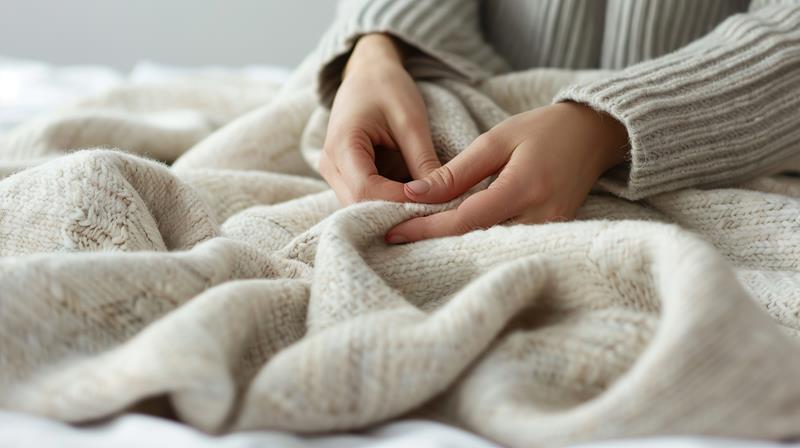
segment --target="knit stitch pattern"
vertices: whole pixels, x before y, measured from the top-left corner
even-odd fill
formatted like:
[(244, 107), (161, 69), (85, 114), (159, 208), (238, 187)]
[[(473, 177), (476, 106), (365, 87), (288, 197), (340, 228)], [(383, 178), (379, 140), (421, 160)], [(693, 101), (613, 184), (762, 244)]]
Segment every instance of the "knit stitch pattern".
[[(575, 222), (495, 227), (463, 235), (392, 247), (383, 242), (383, 233), (402, 220), (456, 206), (368, 202), (342, 208), (314, 169), (324, 137), (328, 111), (317, 102), (309, 63), (279, 92), (269, 84), (242, 89), (189, 79), (180, 86), (126, 87), (19, 127), (0, 143), (0, 407), (72, 422), (92, 421), (151, 404), (167, 405), (180, 420), (210, 433), (269, 428), (305, 433), (352, 430), (407, 415), (441, 419), (513, 447), (556, 446), (607, 438), (683, 434), (779, 439), (800, 435), (800, 256), (800, 180), (779, 176), (751, 180), (737, 188), (675, 191), (632, 202), (598, 192), (589, 197)], [(478, 135), (516, 111), (548, 104), (565, 85), (599, 79), (604, 73), (537, 70), (488, 79), (476, 88), (453, 80), (418, 83), (428, 107), (433, 139), (443, 161), (452, 158)]]

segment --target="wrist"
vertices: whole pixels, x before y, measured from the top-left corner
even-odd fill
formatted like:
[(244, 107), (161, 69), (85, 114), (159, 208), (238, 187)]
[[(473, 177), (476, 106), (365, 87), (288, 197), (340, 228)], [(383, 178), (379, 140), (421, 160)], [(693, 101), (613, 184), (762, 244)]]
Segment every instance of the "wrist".
[(572, 109), (576, 114), (576, 118), (580, 117), (575, 123), (581, 123), (590, 131), (587, 135), (596, 151), (596, 161), (601, 173), (626, 161), (629, 148), (629, 142), (627, 130), (624, 125), (612, 116), (604, 112), (596, 110), (585, 104), (573, 102), (560, 103)]
[(605, 148), (607, 156), (605, 163), (605, 171), (625, 162), (628, 158), (628, 154), (630, 149), (628, 132), (626, 127), (614, 117), (604, 112), (598, 112), (603, 129), (608, 143)]
[(351, 70), (365, 70), (376, 67), (395, 66), (402, 67), (404, 57), (402, 48), (397, 41), (387, 34), (379, 33), (370, 33), (359, 38), (345, 67), (343, 74), (345, 77)]

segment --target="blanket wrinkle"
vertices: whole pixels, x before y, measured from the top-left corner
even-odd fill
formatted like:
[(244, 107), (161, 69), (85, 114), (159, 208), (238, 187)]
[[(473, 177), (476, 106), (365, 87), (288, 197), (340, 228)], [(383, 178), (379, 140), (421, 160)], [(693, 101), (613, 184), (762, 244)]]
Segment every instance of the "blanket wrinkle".
[[(109, 417), (162, 397), (182, 421), (209, 433), (274, 428), (302, 433), (355, 430), (417, 412), (464, 428), (511, 447), (560, 446), (608, 438), (685, 434), (774, 439), (800, 436), (800, 299), (796, 293), (800, 282), (800, 180), (784, 176), (755, 179), (735, 188), (675, 191), (632, 203), (607, 194), (601, 182), (571, 222), (536, 225), (503, 225), (458, 236), (390, 247), (381, 239), (387, 230), (406, 219), (456, 207), (464, 197), (437, 205), (369, 202), (342, 208), (315, 170), (330, 113), (316, 102), (312, 80), (316, 67), (312, 55), (284, 87), (233, 78), (214, 81), (189, 78), (178, 84), (121, 87), (23, 125), (0, 139), (0, 407), (77, 423)], [(450, 79), (418, 82), (428, 110), (433, 141), (442, 161), (450, 160), (482, 133), (512, 114), (547, 104), (564, 85), (605, 77), (607, 72), (539, 69), (495, 77), (473, 87)]]

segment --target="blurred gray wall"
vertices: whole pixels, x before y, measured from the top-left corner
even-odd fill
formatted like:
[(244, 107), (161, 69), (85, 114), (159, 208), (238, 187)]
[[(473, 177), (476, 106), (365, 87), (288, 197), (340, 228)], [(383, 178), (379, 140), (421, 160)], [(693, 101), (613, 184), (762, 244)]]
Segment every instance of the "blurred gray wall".
[(313, 48), (334, 14), (336, 0), (0, 0), (0, 56), (40, 60), (59, 64), (98, 63), (126, 69), (142, 59), (171, 64), (188, 65), (216, 64), (237, 65), (258, 63), (294, 66)]

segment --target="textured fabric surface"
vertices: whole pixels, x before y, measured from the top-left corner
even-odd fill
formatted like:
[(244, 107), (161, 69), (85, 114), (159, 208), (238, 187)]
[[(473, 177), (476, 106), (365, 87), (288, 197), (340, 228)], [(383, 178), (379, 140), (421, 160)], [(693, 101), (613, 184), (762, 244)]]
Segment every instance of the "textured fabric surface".
[(578, 101), (613, 116), (626, 127), (630, 140), (630, 163), (603, 178), (603, 187), (619, 196), (636, 200), (682, 188), (733, 186), (753, 177), (800, 165), (796, 150), (800, 138), (800, 0), (754, 0), (749, 6), (738, 0), (438, 0), (344, 0), (336, 23), (331, 27), (319, 47), (326, 65), (319, 71), (319, 95), (324, 103), (330, 103), (340, 82), (342, 69), (357, 37), (370, 32), (386, 32), (421, 51), (405, 63), (408, 70), (416, 79), (449, 77), (475, 82), (508, 70), (509, 64), (516, 69), (537, 67), (625, 69), (598, 80), (571, 85), (558, 94), (555, 101)]
[[(254, 429), (277, 429), (303, 433), (357, 429), (407, 415), (441, 419), (508, 446), (553, 446), (619, 437), (682, 434), (778, 439), (800, 435), (800, 370), (798, 272), (800, 181), (780, 176), (753, 180), (739, 188), (677, 191), (635, 203), (599, 193), (590, 197), (573, 223), (506, 226), (402, 246), (387, 246), (381, 237), (391, 226), (410, 217), (454, 206), (368, 202), (340, 209), (333, 194), (312, 170), (325, 134), (327, 110), (317, 104), (313, 80), (318, 64), (312, 57), (278, 94), (271, 85), (199, 83), (123, 88), (19, 127), (0, 142), (4, 176), (0, 185), (0, 407), (72, 422), (94, 421), (132, 408), (173, 415), (198, 428), (212, 433)], [(547, 104), (564, 85), (595, 80), (609, 73), (534, 71), (489, 79), (477, 89), (453, 80), (419, 83), (429, 109), (434, 143), (446, 161), (480, 134), (516, 110)], [(113, 149), (72, 150), (99, 145)]]
[(516, 69), (536, 67), (588, 68), (619, 69), (666, 54), (702, 37), (730, 15), (747, 11), (750, 0), (705, 0), (701, 2), (690, 0), (551, 0), (533, 2), (522, 0), (483, 0), (483, 29), (488, 41)]

